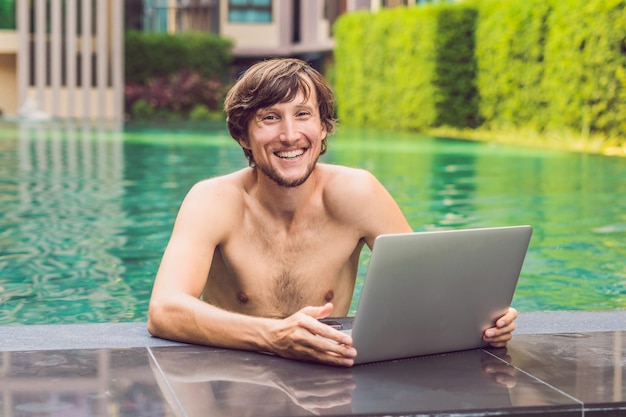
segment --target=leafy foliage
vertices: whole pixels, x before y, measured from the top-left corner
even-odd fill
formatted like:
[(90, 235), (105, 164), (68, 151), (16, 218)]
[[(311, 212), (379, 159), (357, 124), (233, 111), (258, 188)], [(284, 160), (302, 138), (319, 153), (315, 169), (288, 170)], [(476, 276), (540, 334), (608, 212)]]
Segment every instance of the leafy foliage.
[[(147, 119), (154, 118), (165, 118), (169, 119), (187, 117), (196, 106), (203, 106), (210, 112), (219, 112), (227, 89), (226, 80), (232, 59), (230, 50), (232, 46), (231, 42), (214, 34), (202, 33), (187, 33), (176, 35), (164, 33), (147, 33), (128, 31), (125, 38), (126, 71), (125, 108), (131, 117)], [(192, 116), (198, 119), (201, 115), (200, 110), (196, 110)]]
[[(125, 109), (131, 109), (131, 116), (139, 118), (149, 118), (155, 114), (166, 112), (188, 115), (194, 107), (200, 104), (211, 110), (220, 109), (225, 92), (225, 86), (221, 80), (213, 78), (203, 78), (198, 72), (187, 69), (172, 74), (154, 77), (147, 80), (146, 84), (132, 83), (127, 83), (125, 89)], [(146, 105), (152, 108), (151, 112), (146, 110)], [(140, 103), (138, 108), (141, 112), (137, 112), (136, 103)]]
[(498, 1), (476, 2), (479, 6), (479, 17), (476, 32), (476, 57), (478, 64), (477, 86), (480, 92), (480, 113), (487, 125), (496, 128), (503, 128), (527, 126), (540, 127), (546, 124), (546, 108), (548, 101), (540, 87), (544, 72), (544, 52), (547, 33), (547, 21), (551, 8), (550, 3), (543, 0), (527, 0), (525, 1)]
[(626, 2), (613, 0), (554, 0), (553, 12), (549, 19), (549, 31), (546, 48), (545, 74), (542, 83), (546, 96), (550, 99), (548, 128), (566, 126), (585, 134), (600, 132), (610, 136), (626, 136)]
[(194, 70), (203, 77), (210, 78), (222, 78), (228, 74), (230, 64), (232, 60), (231, 54), (232, 42), (226, 39), (210, 33), (188, 32), (174, 35), (163, 33), (128, 31), (125, 35), (125, 76), (127, 82), (144, 84), (150, 78), (170, 75), (182, 69)]
[(626, 0), (469, 0), (461, 3), (429, 5), (420, 7), (385, 9), (375, 14), (366, 12), (344, 14), (337, 21), (334, 28), (336, 46), (334, 75), (339, 117), (342, 123), (392, 129), (425, 129), (443, 126), (458, 128), (518, 129), (539, 132), (570, 131), (588, 137), (600, 134), (607, 138), (626, 137)]
[(475, 39), (474, 35), (477, 18), (477, 11), (470, 8), (445, 6), (440, 9), (437, 18), (437, 35), (435, 39), (436, 59), (436, 66), (434, 83), (440, 93), (440, 98), (436, 104), (437, 108), (437, 119), (435, 125), (445, 125), (457, 127), (474, 127), (481, 123), (478, 117), (478, 93), (476, 83), (477, 65), (474, 53), (475, 47)]
[(399, 129), (421, 129), (445, 123), (461, 126), (475, 125), (477, 108), (474, 78), (475, 68), (472, 33), (475, 22), (475, 11), (464, 7), (438, 6), (427, 6), (416, 8), (396, 8), (383, 10), (376, 14), (361, 12), (341, 16), (334, 29), (335, 37), (336, 86), (339, 118), (349, 124), (366, 124), (373, 127)]

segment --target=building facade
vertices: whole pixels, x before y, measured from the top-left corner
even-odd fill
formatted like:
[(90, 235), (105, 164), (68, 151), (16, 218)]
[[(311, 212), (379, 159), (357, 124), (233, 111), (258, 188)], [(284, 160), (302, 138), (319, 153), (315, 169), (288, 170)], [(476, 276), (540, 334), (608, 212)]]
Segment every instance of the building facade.
[(332, 23), (343, 13), (361, 9), (376, 11), (382, 7), (409, 6), (422, 3), (426, 0), (29, 0), (0, 0), (0, 113), (8, 117), (40, 115), (59, 118), (123, 120), (123, 34), (126, 29), (175, 33), (194, 31), (211, 32), (233, 40), (235, 62), (243, 66), (262, 57), (279, 56), (296, 56), (318, 65), (333, 49)]
[(371, 8), (375, 0), (130, 0), (136, 4), (131, 12), (142, 15), (132, 20), (141, 23), (137, 28), (146, 31), (177, 33), (192, 31), (211, 32), (233, 40), (234, 46), (233, 54), (235, 59), (241, 59), (271, 56), (285, 56), (316, 55), (332, 51), (333, 45), (331, 28), (336, 18), (343, 13), (361, 8)]
[(9, 93), (0, 95), (0, 107), (4, 115), (28, 118), (41, 118), (50, 117), (66, 119), (111, 120), (121, 120), (123, 116), (123, 3), (116, 0), (52, 0), (14, 1), (0, 0), (4, 3), (2, 9), (12, 11), (15, 19), (0, 32), (0, 44), (2, 48), (0, 63), (0, 89)]
[(133, 19), (137, 30), (177, 33), (191, 31), (211, 32), (232, 39), (235, 45), (233, 52), (235, 60), (257, 59), (261, 57), (276, 56), (300, 56), (312, 60), (332, 51), (333, 45), (332, 25), (341, 14), (356, 10), (365, 10), (376, 11), (383, 7), (411, 6), (430, 2), (434, 0), (127, 0), (127, 13), (136, 15)]

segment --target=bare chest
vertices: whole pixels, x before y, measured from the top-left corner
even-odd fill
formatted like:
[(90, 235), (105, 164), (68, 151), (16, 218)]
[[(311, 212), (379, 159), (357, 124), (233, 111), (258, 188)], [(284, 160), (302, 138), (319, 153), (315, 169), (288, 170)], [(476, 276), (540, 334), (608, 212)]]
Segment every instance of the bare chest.
[(247, 313), (266, 316), (283, 317), (291, 314), (307, 305), (322, 305), (326, 302), (333, 302), (340, 313), (347, 309), (350, 303), (358, 266), (358, 258), (362, 244), (353, 232), (335, 225), (310, 224), (291, 231), (277, 230), (270, 227), (243, 228), (233, 232), (228, 241), (217, 250), (208, 283), (213, 283), (209, 289), (225, 307)]

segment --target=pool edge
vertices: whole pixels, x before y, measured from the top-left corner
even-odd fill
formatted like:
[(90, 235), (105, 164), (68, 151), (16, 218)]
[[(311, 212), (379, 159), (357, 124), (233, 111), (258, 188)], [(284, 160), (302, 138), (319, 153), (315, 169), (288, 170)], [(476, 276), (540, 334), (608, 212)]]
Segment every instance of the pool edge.
[[(0, 326), (0, 351), (52, 350), (143, 347), (160, 346), (174, 346), (183, 344), (153, 337), (148, 333), (145, 322), (123, 322), (117, 323), (70, 324), (19, 325)], [(611, 310), (607, 311), (553, 311), (521, 313), (516, 322), (517, 328), (514, 334), (546, 334), (598, 332), (626, 330), (626, 310)]]

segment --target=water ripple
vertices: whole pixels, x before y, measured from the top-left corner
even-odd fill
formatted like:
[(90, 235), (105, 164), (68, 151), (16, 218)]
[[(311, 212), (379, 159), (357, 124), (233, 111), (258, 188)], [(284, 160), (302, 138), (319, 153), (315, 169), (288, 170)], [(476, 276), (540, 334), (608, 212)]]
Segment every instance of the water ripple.
[[(0, 125), (0, 325), (13, 324), (145, 321), (153, 279), (180, 203), (189, 188), (198, 180), (242, 168), (246, 164), (239, 147), (221, 133), (205, 132), (190, 139), (183, 134), (154, 130), (126, 135), (122, 132), (67, 126), (52, 126), (31, 130)], [(552, 153), (550, 158), (511, 149), (500, 153), (481, 144), (445, 143), (422, 137), (410, 137), (411, 144), (389, 146), (389, 137), (381, 134), (378, 141), (349, 138), (350, 130), (343, 127), (324, 157), (329, 162), (370, 169), (394, 195), (415, 231), (520, 224), (533, 224), (534, 233), (513, 303), (522, 311), (538, 310), (626, 308), (626, 271), (622, 260), (626, 258), (626, 198), (626, 163), (610, 158)], [(355, 310), (369, 256), (366, 249), (359, 263), (359, 272), (351, 313)]]

